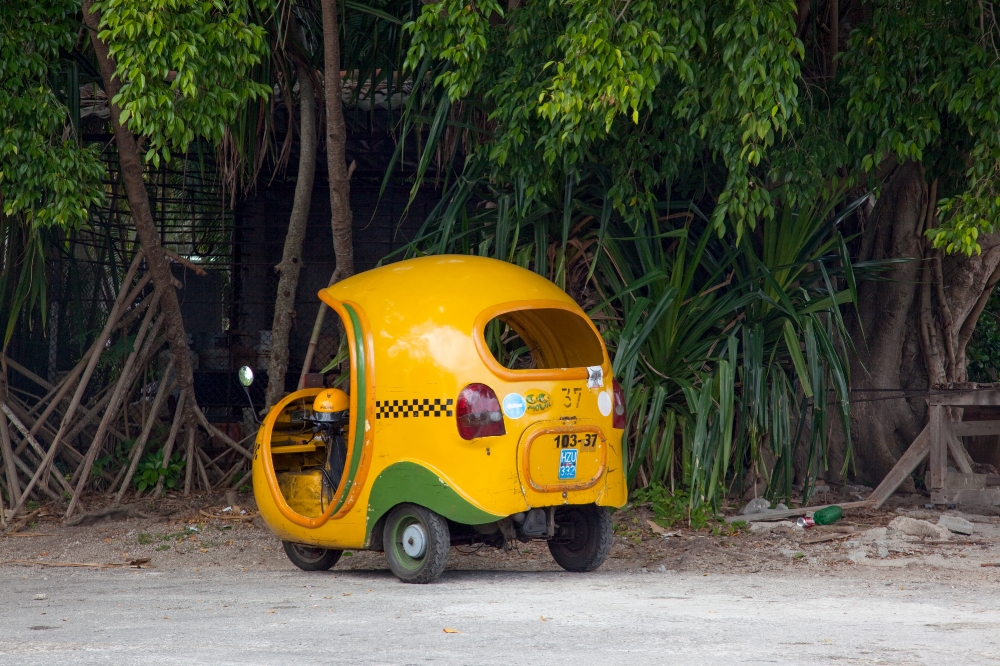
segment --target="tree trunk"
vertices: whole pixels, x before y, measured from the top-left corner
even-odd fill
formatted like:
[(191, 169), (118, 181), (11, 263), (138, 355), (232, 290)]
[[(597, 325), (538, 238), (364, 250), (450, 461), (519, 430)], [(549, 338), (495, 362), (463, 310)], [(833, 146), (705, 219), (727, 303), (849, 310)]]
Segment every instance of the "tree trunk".
[(965, 350), (979, 316), (1000, 275), (1000, 234), (979, 236), (983, 254), (971, 257), (960, 255), (942, 257), (930, 244), (924, 232), (935, 224), (937, 183), (926, 184), (923, 166), (910, 162), (898, 166), (885, 186), (862, 235), (858, 261), (907, 258), (913, 260), (895, 265), (878, 280), (859, 283), (857, 313), (848, 319), (855, 350), (851, 360), (852, 432), (857, 464), (855, 468), (859, 480), (875, 485), (883, 478), (925, 425), (927, 407), (924, 398), (902, 399), (900, 390), (922, 392), (936, 384), (966, 381)]
[(175, 362), (175, 369), (178, 387), (192, 396), (185, 409), (184, 420), (188, 427), (197, 427), (194, 412), (193, 370), (182, 316), (168, 261), (161, 246), (159, 233), (154, 222), (143, 178), (143, 166), (139, 148), (134, 136), (120, 121), (121, 110), (112, 101), (119, 91), (121, 83), (116, 76), (116, 66), (110, 56), (108, 46), (98, 37), (99, 25), (99, 14), (91, 11), (92, 0), (83, 0), (83, 14), (85, 23), (90, 32), (109, 105), (115, 141), (118, 148), (121, 177), (125, 185), (131, 215), (151, 274), (155, 292), (158, 294), (161, 311), (166, 323), (168, 344)]
[[(326, 121), (326, 150), (328, 166), (333, 246), (336, 266), (328, 284), (329, 286), (354, 274), (352, 230), (352, 212), (350, 206), (350, 180), (355, 164), (346, 165), (346, 128), (342, 103), (342, 82), (340, 72), (339, 33), (336, 0), (321, 0), (324, 37), (324, 78)], [(313, 358), (326, 313), (327, 305), (320, 302), (298, 384), (299, 389), (304, 387), (306, 375), (310, 372)]]
[(342, 94), (342, 83), (340, 73), (339, 37), (336, 0), (322, 0), (322, 9), (324, 40), (324, 72), (326, 120), (326, 148), (328, 164), (331, 211), (331, 222), (336, 265), (331, 284), (350, 276), (354, 273), (352, 234), (352, 212), (350, 206), (350, 179), (352, 170), (346, 163), (346, 128), (341, 98)]
[(265, 408), (273, 406), (283, 395), (289, 356), (288, 343), (289, 333), (293, 323), (296, 291), (301, 267), (301, 255), (309, 212), (314, 181), (316, 158), (315, 92), (307, 71), (300, 65), (298, 79), (300, 91), (300, 156), (292, 209), (281, 262), (274, 268), (280, 275), (275, 304), (274, 316), (271, 334), (271, 353), (268, 369), (268, 383)]

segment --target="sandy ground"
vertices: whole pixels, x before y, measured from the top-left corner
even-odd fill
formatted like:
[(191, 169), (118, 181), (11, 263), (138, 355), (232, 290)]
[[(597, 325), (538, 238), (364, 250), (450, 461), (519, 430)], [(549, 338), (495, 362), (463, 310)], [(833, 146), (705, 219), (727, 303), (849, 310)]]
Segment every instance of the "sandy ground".
[[(815, 528), (805, 531), (780, 524), (725, 535), (674, 528), (665, 539), (649, 529), (649, 511), (640, 507), (616, 514), (616, 536), (611, 558), (598, 573), (567, 575), (553, 563), (544, 544), (520, 545), (513, 551), (453, 549), (448, 571), (439, 583), (427, 586), (403, 585), (390, 576), (380, 553), (350, 552), (331, 572), (306, 574), (293, 567), (268, 529), (252, 522), (206, 518), (202, 512), (221, 515), (222, 497), (173, 498), (157, 506), (158, 516), (104, 522), (86, 527), (62, 527), (54, 511), (41, 511), (20, 533), (43, 535), (0, 537), (0, 664), (106, 663), (310, 664), (315, 663), (595, 663), (623, 663), (652, 658), (677, 663), (826, 663), (833, 660), (862, 664), (993, 663), (1000, 637), (1000, 568), (980, 566), (1000, 562), (1000, 517), (951, 511), (975, 522), (972, 536), (953, 535), (947, 540), (909, 537), (883, 529), (898, 514), (936, 521), (941, 512), (922, 508), (923, 497), (897, 497), (887, 511), (849, 511), (841, 526), (855, 530), (846, 535)], [(118, 565), (112, 568), (57, 566), (67, 564)], [(832, 541), (804, 543), (825, 536)]]

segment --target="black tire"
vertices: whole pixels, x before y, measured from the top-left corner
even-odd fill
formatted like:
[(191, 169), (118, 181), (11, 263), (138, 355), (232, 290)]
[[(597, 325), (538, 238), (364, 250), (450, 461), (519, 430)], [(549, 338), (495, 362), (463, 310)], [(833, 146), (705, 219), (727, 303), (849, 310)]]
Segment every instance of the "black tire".
[(291, 562), (304, 571), (326, 571), (333, 567), (339, 560), (343, 551), (339, 550), (326, 549), (321, 547), (295, 543), (287, 541), (282, 541), (285, 552)]
[[(439, 578), (446, 568), (450, 546), (450, 536), (447, 520), (429, 509), (413, 504), (401, 504), (393, 509), (387, 517), (383, 532), (383, 544), (386, 557), (390, 569), (402, 582), (423, 584), (432, 582)], [(420, 550), (419, 554), (406, 552), (407, 545), (411, 551)], [(403, 534), (412, 526), (413, 530), (407, 535)], [(408, 543), (404, 544), (405, 535)]]
[(610, 553), (613, 536), (611, 517), (607, 508), (594, 505), (563, 506), (556, 511), (555, 520), (557, 527), (564, 530), (572, 529), (572, 536), (565, 540), (561, 540), (557, 537), (548, 541), (548, 547), (555, 561), (565, 570), (573, 572), (589, 572), (598, 569), (604, 562)]

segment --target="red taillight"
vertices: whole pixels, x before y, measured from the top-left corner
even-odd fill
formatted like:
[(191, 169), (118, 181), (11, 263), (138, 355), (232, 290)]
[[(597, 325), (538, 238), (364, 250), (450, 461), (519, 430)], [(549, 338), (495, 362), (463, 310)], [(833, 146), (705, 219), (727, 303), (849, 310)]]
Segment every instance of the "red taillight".
[(626, 422), (626, 415), (624, 395), (623, 389), (618, 381), (614, 379), (613, 384), (614, 401), (613, 408), (613, 427), (619, 429), (624, 429)]
[(494, 391), (484, 384), (478, 384), (467, 385), (458, 396), (456, 412), (458, 431), (462, 438), (468, 440), (480, 437), (505, 435), (505, 429), (503, 417), (498, 399)]

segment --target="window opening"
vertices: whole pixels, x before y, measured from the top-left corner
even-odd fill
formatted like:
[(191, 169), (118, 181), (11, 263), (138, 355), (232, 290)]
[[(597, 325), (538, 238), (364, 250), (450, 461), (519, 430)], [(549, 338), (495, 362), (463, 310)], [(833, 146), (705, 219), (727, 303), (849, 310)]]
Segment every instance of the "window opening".
[(499, 315), (488, 322), (484, 330), (484, 339), (493, 357), (502, 367), (513, 370), (576, 368), (601, 365), (604, 359), (603, 349), (599, 338), (586, 319), (571, 311), (557, 308), (540, 308), (510, 311)]

